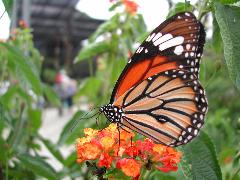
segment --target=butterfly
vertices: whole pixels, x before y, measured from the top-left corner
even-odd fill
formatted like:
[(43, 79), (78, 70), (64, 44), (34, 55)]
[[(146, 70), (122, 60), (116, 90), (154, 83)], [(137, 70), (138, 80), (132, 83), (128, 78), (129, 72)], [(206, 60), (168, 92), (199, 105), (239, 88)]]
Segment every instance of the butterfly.
[(139, 133), (151, 139), (156, 142), (169, 146), (177, 146), (185, 144), (189, 142), (198, 135), (200, 130), (203, 125), (208, 106), (204, 90), (199, 81), (199, 67), (205, 41), (205, 33), (203, 25), (196, 18), (191, 12), (182, 12), (171, 17), (155, 28), (137, 49), (126, 65), (115, 85), (109, 104), (102, 106), (99, 111), (104, 114), (109, 121), (117, 124), (118, 128), (122, 128), (126, 127)]

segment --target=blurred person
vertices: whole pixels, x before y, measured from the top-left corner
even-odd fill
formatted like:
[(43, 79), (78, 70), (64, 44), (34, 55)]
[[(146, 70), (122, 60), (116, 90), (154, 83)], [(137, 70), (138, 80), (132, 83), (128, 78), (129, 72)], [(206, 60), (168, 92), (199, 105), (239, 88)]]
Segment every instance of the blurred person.
[(71, 108), (73, 104), (73, 96), (75, 95), (77, 87), (77, 83), (76, 80), (72, 79), (67, 75), (65, 70), (63, 69), (56, 74), (55, 81), (55, 89), (62, 103), (62, 105), (59, 109), (59, 115), (62, 115), (63, 111), (63, 109), (65, 106), (70, 109), (72, 109)]

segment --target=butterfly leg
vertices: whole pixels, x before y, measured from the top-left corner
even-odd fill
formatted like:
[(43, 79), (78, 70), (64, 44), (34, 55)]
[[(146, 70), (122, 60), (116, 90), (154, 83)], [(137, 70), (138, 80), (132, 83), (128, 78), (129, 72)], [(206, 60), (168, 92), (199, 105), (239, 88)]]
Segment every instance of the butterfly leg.
[(117, 129), (119, 134), (118, 145), (119, 143), (117, 155), (117, 157), (120, 150), (120, 139), (121, 141), (120, 136), (120, 131), (121, 125), (120, 127), (119, 123), (117, 123)]

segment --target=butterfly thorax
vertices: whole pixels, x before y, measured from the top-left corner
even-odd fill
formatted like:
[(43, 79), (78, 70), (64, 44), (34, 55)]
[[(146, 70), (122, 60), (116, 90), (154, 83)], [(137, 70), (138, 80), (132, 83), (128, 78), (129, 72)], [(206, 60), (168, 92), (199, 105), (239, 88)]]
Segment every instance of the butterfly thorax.
[(104, 114), (110, 122), (115, 123), (121, 122), (122, 114), (123, 113), (122, 109), (121, 109), (118, 107), (111, 104), (106, 104), (108, 105), (105, 105), (100, 108), (100, 112), (104, 113)]

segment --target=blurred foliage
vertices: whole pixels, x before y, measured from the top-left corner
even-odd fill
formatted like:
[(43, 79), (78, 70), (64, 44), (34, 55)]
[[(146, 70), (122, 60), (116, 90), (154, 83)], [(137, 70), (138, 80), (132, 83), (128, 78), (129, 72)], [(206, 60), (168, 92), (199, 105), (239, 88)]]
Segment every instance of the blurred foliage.
[(40, 148), (39, 141), (41, 140), (39, 137), (38, 131), (41, 126), (42, 116), (42, 108), (40, 103), (45, 95), (51, 95), (49, 99), (52, 104), (58, 105), (59, 101), (52, 89), (45, 84), (41, 82), (40, 77), (42, 58), (38, 51), (34, 48), (32, 39), (31, 30), (27, 28), (22, 27), (18, 29), (15, 29), (10, 38), (5, 42), (0, 42), (0, 64), (0, 87), (1, 91), (0, 102), (0, 146), (1, 150), (0, 157), (0, 179), (20, 179), (24, 178), (29, 179), (39, 176), (45, 177), (50, 179), (57, 178), (56, 173), (52, 166), (45, 161), (45, 158), (39, 155)]
[[(85, 96), (86, 102), (89, 106), (88, 115), (83, 117), (78, 124), (78, 121), (86, 111), (80, 110), (74, 115), (64, 127), (56, 144), (40, 136), (38, 132), (42, 121), (42, 110), (38, 105), (39, 100), (44, 97), (54, 105), (59, 105), (59, 101), (51, 87), (43, 83), (40, 78), (42, 58), (38, 52), (33, 46), (31, 31), (27, 28), (17, 29), (8, 41), (0, 43), (0, 59), (1, 63), (0, 70), (0, 87), (7, 83), (10, 87), (0, 96), (0, 146), (1, 150), (0, 159), (0, 179), (35, 179), (41, 177), (48, 179), (58, 179), (83, 177), (88, 180), (92, 178), (88, 168), (84, 165), (76, 164), (76, 156), (74, 151), (69, 156), (64, 157), (59, 149), (64, 146), (73, 146), (75, 139), (82, 135), (82, 129), (87, 127), (100, 128), (105, 127), (106, 118), (99, 116), (99, 125), (94, 118), (83, 119), (93, 115), (96, 109), (91, 110), (92, 107), (98, 107), (105, 104), (110, 100), (111, 92), (118, 77), (131, 55), (139, 44), (147, 35), (146, 28), (142, 15), (119, 11), (122, 2), (113, 0), (113, 5), (109, 10), (115, 12), (111, 19), (102, 24), (88, 40), (87, 44), (79, 53), (75, 62), (88, 61), (91, 76), (81, 81), (76, 99)], [(185, 153), (177, 173), (164, 174), (158, 171), (142, 172), (141, 178), (150, 179), (217, 179), (236, 180), (240, 179), (240, 145), (239, 141), (240, 133), (240, 112), (239, 73), (240, 45), (239, 28), (240, 6), (232, 3), (240, 3), (236, 0), (200, 0), (193, 4), (189, 1), (175, 3), (168, 1), (173, 5), (170, 9), (168, 16), (185, 10), (196, 11), (206, 27), (213, 26), (213, 33), (207, 40), (202, 61), (200, 77), (202, 83), (205, 88), (209, 102), (209, 111), (207, 115), (206, 124), (201, 135), (191, 143), (179, 149)], [(58, 171), (39, 153), (41, 149), (40, 142), (46, 147), (49, 152), (63, 167)], [(112, 172), (116, 179), (127, 179), (122, 173)], [(97, 57), (97, 70), (93, 71), (93, 61)], [(54, 77), (53, 72), (46, 72)]]

